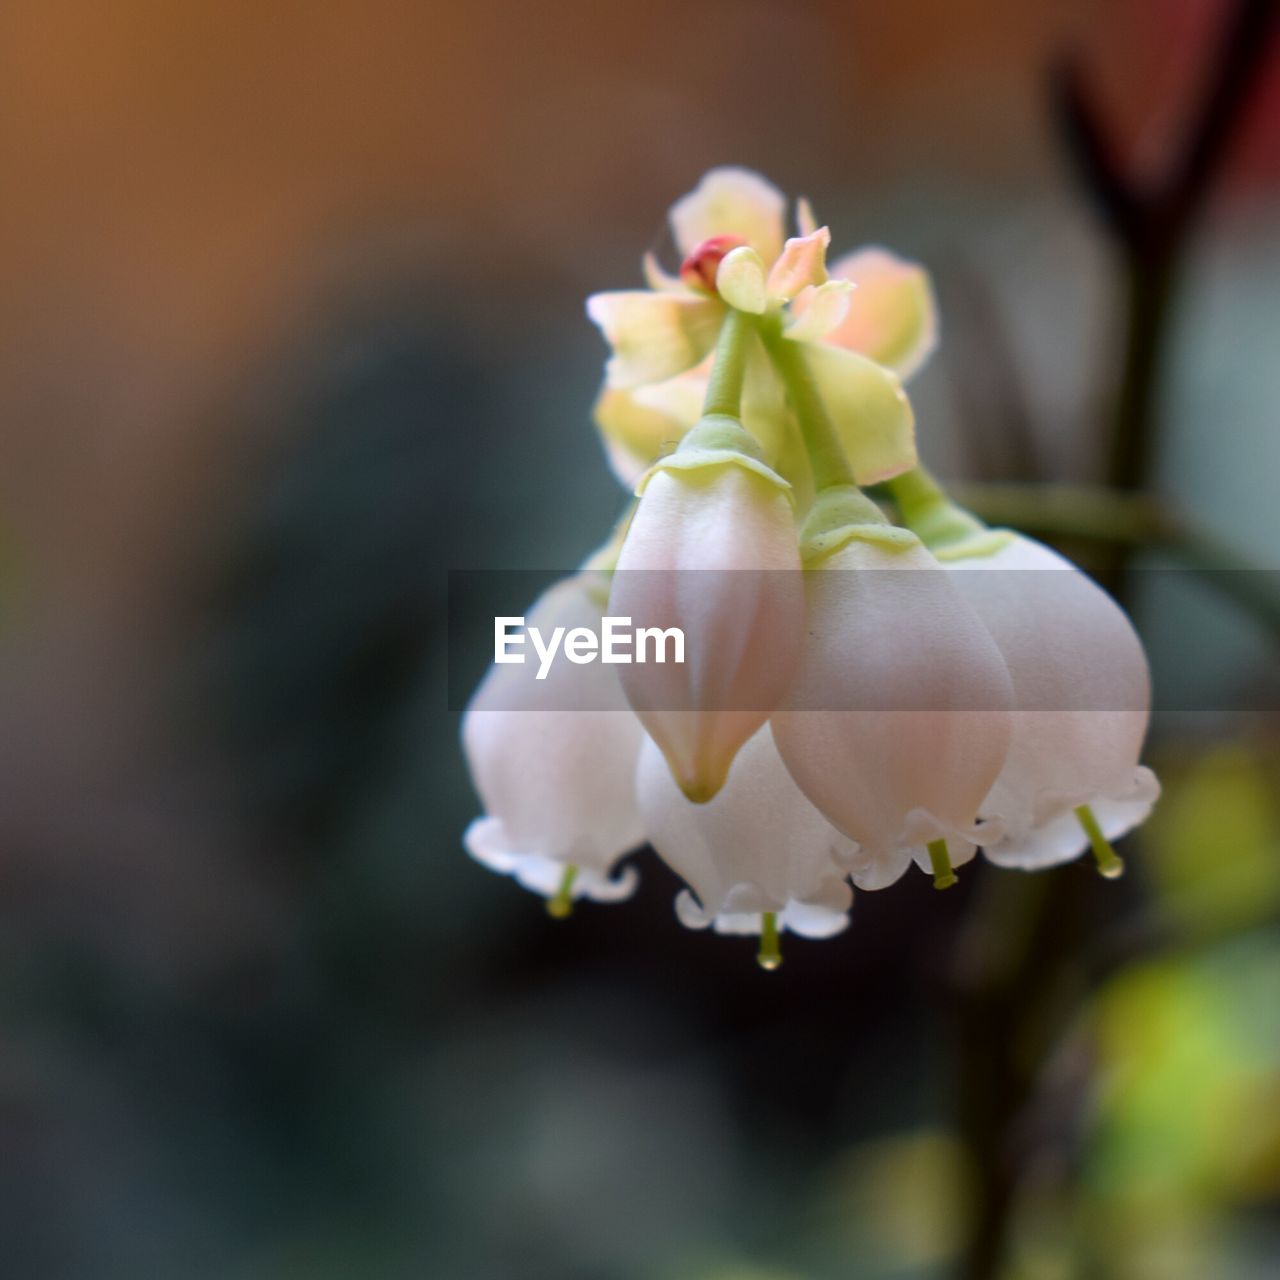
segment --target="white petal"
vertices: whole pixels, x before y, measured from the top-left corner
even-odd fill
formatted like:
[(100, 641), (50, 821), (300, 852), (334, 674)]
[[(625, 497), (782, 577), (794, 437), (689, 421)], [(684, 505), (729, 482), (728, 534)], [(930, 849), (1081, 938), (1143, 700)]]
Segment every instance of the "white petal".
[[(468, 766), (488, 817), (470, 827), (466, 844), (472, 855), (541, 892), (554, 892), (566, 865), (581, 868), (573, 891), (598, 896), (623, 890), (606, 879), (617, 861), (644, 838), (634, 794), (634, 769), (644, 734), (627, 705), (613, 665), (554, 663), (544, 681), (536, 680), (537, 663), (494, 665), (479, 686), (463, 718), (462, 735)], [(528, 613), (527, 622), (548, 634), (555, 626), (585, 626), (599, 632), (602, 608), (588, 589), (588, 575), (576, 575), (549, 588)]]
[(861, 846), (863, 867), (887, 858), (882, 875), (891, 878), (904, 845), (915, 852), (932, 839), (957, 839), (971, 832), (980, 806), (1003, 764), (1010, 736), (1011, 685), (1003, 661), (989, 635), (933, 558), (916, 542), (896, 551), (879, 542), (854, 539), (808, 570), (805, 639), (795, 684), (771, 722), (779, 754), (803, 791), (833, 824)]
[(760, 933), (762, 912), (780, 913), (779, 925), (810, 936), (829, 936), (843, 928), (852, 896), (835, 858), (850, 855), (850, 845), (803, 796), (782, 765), (767, 726), (760, 729), (737, 755), (724, 788), (707, 804), (692, 804), (677, 788), (656, 745), (649, 741), (642, 752), (637, 775), (637, 792), (649, 839), (660, 856), (689, 884), (698, 902), (683, 895), (677, 902), (677, 914), (688, 927), (700, 928), (713, 923), (718, 933)]
[(665, 380), (697, 365), (713, 348), (725, 310), (718, 299), (686, 293), (658, 293), (647, 291), (622, 291), (593, 294), (585, 304), (589, 318), (598, 326), (614, 351), (605, 369), (608, 386), (623, 389)]
[(1006, 763), (982, 809), (984, 814), (1001, 819), (1006, 833), (1002, 841), (986, 845), (988, 856), (1005, 865), (1041, 866), (1079, 856), (1088, 843), (1072, 810), (1083, 803), (1112, 814), (1130, 827), (1145, 819), (1159, 790), (1152, 775), (1138, 764), (1149, 716), (1150, 682), (1143, 648), (1125, 613), (1100, 587), (1059, 554), (1031, 539), (1016, 535), (995, 554), (945, 561), (960, 591), (983, 619), (1004, 657), (1014, 684), (1013, 740)]
[(857, 289), (844, 322), (826, 337), (833, 344), (862, 354), (907, 378), (919, 368), (937, 344), (937, 309), (929, 277), (923, 267), (873, 246), (844, 256), (831, 266), (831, 276), (851, 281)]
[[(983, 851), (990, 861), (1000, 866), (1028, 870), (1037, 870), (1074, 860), (1089, 849), (1089, 841), (1071, 807), (1041, 820), (1025, 832), (985, 846)], [(1089, 805), (1107, 841), (1116, 841), (1146, 821), (1160, 795), (1159, 783), (1151, 769), (1140, 766), (1135, 770), (1126, 794), (1114, 788), (1110, 794), (1096, 794), (1079, 801)]]
[(626, 538), (611, 591), (609, 613), (632, 618), (634, 627), (678, 629), (684, 634), (685, 663), (633, 663), (618, 668), (630, 703), (662, 750), (687, 795), (710, 797), (721, 787), (736, 752), (764, 722), (785, 691), (794, 666), (803, 611), (803, 589), (794, 516), (784, 481), (766, 479), (769, 470), (728, 463), (689, 470), (668, 470), (665, 463), (648, 480)]
[(718, 235), (739, 235), (759, 252), (766, 262), (773, 262), (782, 249), (785, 201), (781, 193), (760, 175), (744, 168), (722, 167), (708, 171), (695, 189), (676, 202), (668, 213), (672, 232), (681, 255), (687, 255), (705, 240)]
[(895, 374), (859, 354), (822, 343), (805, 345), (805, 356), (850, 461), (857, 483), (864, 486), (879, 483), (913, 467), (917, 461), (913, 410)]
[[(560, 892), (568, 862), (513, 850), (513, 841), (500, 819), (484, 817), (473, 820), (464, 834), (464, 846), (476, 861), (501, 874), (510, 875), (531, 892), (550, 898)], [(578, 868), (569, 893), (573, 899), (587, 898), (599, 902), (623, 901), (634, 893), (639, 878), (634, 867), (626, 867), (613, 876), (592, 868)]]

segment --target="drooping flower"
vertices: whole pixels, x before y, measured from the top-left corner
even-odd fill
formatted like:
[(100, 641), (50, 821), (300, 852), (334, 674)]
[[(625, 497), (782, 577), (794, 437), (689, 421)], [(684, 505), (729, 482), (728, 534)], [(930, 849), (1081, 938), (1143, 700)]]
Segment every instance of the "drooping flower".
[[(553, 914), (565, 914), (578, 896), (609, 902), (630, 896), (636, 882), (633, 868), (612, 877), (617, 862), (645, 839), (635, 798), (635, 768), (644, 732), (626, 702), (614, 665), (553, 663), (542, 680), (534, 663), (492, 665), (463, 715), (462, 737), (469, 768), (486, 813), (469, 825), (463, 841), (473, 857), (496, 871), (514, 876), (524, 887), (547, 897)], [(527, 624), (550, 636), (556, 627), (601, 629), (603, 587), (596, 575), (581, 572), (552, 586), (532, 607)]]
[(910, 857), (933, 868), (940, 888), (953, 881), (949, 867), (970, 859), (982, 835), (977, 823), (979, 811), (1003, 765), (1010, 739), (1011, 683), (1005, 664), (984, 625), (931, 555), (911, 532), (875, 524), (846, 527), (831, 535), (807, 564), (804, 642), (795, 683), (771, 723), (779, 753), (800, 788), (837, 828), (860, 846), (856, 867), (866, 883), (877, 887), (897, 877)]
[[(766, 725), (738, 753), (723, 789), (708, 804), (692, 804), (679, 792), (656, 745), (649, 741), (642, 751), (637, 777), (639, 801), (649, 840), (658, 854), (690, 886), (677, 897), (676, 910), (681, 922), (692, 928), (712, 927), (721, 934), (765, 934), (772, 915), (774, 928), (816, 938), (832, 936), (846, 927), (852, 896), (838, 860), (853, 861), (854, 848), (801, 793), (780, 760), (770, 730)], [(761, 961), (767, 965), (776, 956), (765, 952)]]
[(1036, 869), (1075, 859), (1093, 843), (1103, 873), (1118, 874), (1122, 865), (1098, 839), (1114, 840), (1145, 821), (1160, 792), (1152, 770), (1138, 764), (1149, 719), (1150, 681), (1143, 647), (1125, 613), (1106, 592), (1057, 552), (1025, 536), (1009, 533), (995, 553), (967, 555), (963, 546), (943, 560), (959, 590), (988, 627), (1010, 671), (1014, 693), (1013, 735), (1005, 764), (982, 808), (983, 815), (997, 819), (1005, 835), (983, 847), (990, 860), (1004, 866)]
[[(856, 411), (856, 427), (843, 441), (859, 483), (875, 483), (914, 465), (914, 419), (891, 361), (913, 368), (927, 352), (934, 326), (932, 300), (922, 271), (902, 262), (902, 270), (886, 271), (881, 264), (845, 260), (862, 278), (830, 278), (824, 261), (831, 233), (815, 225), (804, 204), (800, 236), (784, 241), (785, 199), (768, 181), (743, 168), (712, 169), (695, 189), (674, 204), (669, 215), (674, 240), (684, 259), (679, 275), (666, 275), (649, 254), (643, 263), (650, 289), (595, 294), (586, 307), (613, 349), (594, 414), (612, 467), (629, 486), (696, 422), (707, 377), (706, 363), (726, 304), (757, 314), (784, 307), (786, 337), (804, 343), (822, 394), (834, 405)], [(757, 351), (748, 372), (743, 419), (765, 448), (766, 458), (775, 466), (791, 435), (785, 405)], [(860, 309), (855, 287), (868, 287), (872, 313), (858, 321), (839, 345), (829, 341)]]
[(679, 786), (690, 799), (703, 802), (718, 792), (739, 749), (764, 723), (790, 683), (800, 645), (803, 587), (795, 522), (788, 484), (756, 457), (750, 436), (731, 419), (708, 417), (677, 452), (654, 467), (647, 478), (619, 558), (610, 593), (610, 614), (631, 619), (633, 627), (683, 634), (683, 662), (635, 662), (620, 668), (622, 685), (633, 709), (662, 751)]

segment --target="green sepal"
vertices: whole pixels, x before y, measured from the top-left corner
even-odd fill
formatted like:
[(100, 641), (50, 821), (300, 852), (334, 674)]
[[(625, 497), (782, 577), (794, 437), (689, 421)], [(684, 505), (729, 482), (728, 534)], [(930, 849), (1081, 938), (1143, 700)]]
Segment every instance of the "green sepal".
[(875, 503), (853, 485), (836, 485), (822, 490), (816, 497), (802, 527), (800, 541), (801, 558), (806, 567), (811, 567), (852, 541), (876, 542), (891, 550), (901, 551), (920, 544), (917, 536), (909, 530), (891, 525)]
[(981, 528), (955, 541), (934, 544), (929, 547), (938, 561), (950, 562), (973, 558), (982, 558), (996, 554), (1014, 540), (1015, 534), (1010, 530)]
[(675, 452), (655, 462), (641, 478), (636, 488), (636, 494), (641, 495), (653, 475), (660, 471), (690, 471), (734, 465), (742, 467), (774, 485), (794, 503), (793, 486), (764, 461), (761, 447), (753, 435), (744, 428), (738, 419), (722, 414), (711, 414), (703, 416), (685, 436)]

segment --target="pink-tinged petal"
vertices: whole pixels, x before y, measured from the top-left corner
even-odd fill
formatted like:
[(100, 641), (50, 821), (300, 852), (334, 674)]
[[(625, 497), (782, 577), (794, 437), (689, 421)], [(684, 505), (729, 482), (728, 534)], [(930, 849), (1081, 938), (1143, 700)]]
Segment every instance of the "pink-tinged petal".
[(914, 413), (896, 375), (860, 354), (823, 343), (805, 345), (806, 359), (850, 461), (857, 484), (864, 486), (881, 482), (915, 466), (916, 460)]
[(770, 298), (790, 300), (804, 289), (821, 285), (827, 280), (825, 255), (830, 243), (829, 228), (822, 227), (807, 235), (788, 239), (781, 254), (770, 271), (767, 284)]
[(695, 189), (676, 202), (669, 211), (671, 230), (681, 254), (688, 255), (705, 240), (722, 235), (740, 236), (760, 253), (766, 262), (772, 262), (781, 253), (785, 204), (782, 194), (761, 176), (745, 168), (721, 167), (708, 171)]
[(614, 351), (606, 366), (606, 379), (610, 388), (625, 389), (668, 379), (698, 364), (713, 348), (724, 312), (723, 305), (718, 299), (687, 294), (622, 291), (593, 294), (586, 303), (588, 317), (599, 327)]
[(716, 276), (716, 288), (722, 300), (738, 310), (758, 315), (763, 314), (768, 303), (764, 262), (759, 253), (749, 246), (742, 246), (732, 250), (720, 261)]
[(685, 286), (678, 275), (671, 274), (666, 271), (652, 252), (645, 252), (642, 261), (642, 271), (646, 283), (651, 290), (662, 293), (669, 292), (685, 292)]
[(722, 786), (738, 749), (765, 723), (791, 683), (803, 611), (803, 579), (789, 485), (758, 460), (724, 449), (690, 450), (691, 435), (673, 458), (662, 461), (649, 475), (628, 531), (611, 585), (608, 613), (631, 618), (636, 628), (678, 629), (684, 647), (677, 662), (640, 662), (618, 667), (629, 702), (665, 755), (675, 781), (692, 801), (708, 801)]
[(831, 266), (831, 276), (853, 282), (857, 290), (844, 323), (828, 335), (827, 342), (864, 354), (907, 378), (919, 368), (937, 343), (937, 310), (928, 273), (920, 265), (897, 257), (887, 250), (871, 247), (844, 256)]
[(843, 323), (849, 310), (854, 286), (845, 280), (829, 280), (816, 288), (811, 286), (796, 296), (792, 306), (792, 315), (784, 330), (785, 336), (797, 341), (817, 342)]
[(1007, 667), (987, 629), (934, 559), (915, 538), (890, 545), (878, 538), (853, 537), (807, 572), (803, 644), (795, 681), (771, 721), (776, 747), (787, 769), (811, 802), (860, 849), (856, 862), (873, 883), (884, 884), (901, 872), (903, 851), (922, 852), (929, 841), (947, 839), (954, 863), (972, 854), (976, 814), (1005, 760), (1011, 735), (1012, 687)]
[(807, 197), (797, 198), (795, 212), (796, 224), (801, 236), (807, 236), (816, 231), (819, 225), (810, 202)]
[(747, 244), (743, 238), (735, 235), (720, 235), (702, 242), (685, 258), (680, 269), (680, 282), (688, 289), (714, 294), (717, 290), (717, 279), (719, 268), (725, 257), (734, 250)]

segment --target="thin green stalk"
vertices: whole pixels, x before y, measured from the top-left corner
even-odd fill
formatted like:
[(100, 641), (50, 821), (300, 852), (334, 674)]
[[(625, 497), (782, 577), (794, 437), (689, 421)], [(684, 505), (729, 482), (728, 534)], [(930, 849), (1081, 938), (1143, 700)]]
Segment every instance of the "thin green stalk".
[(748, 313), (729, 307), (720, 331), (704, 404), (704, 415), (722, 415), (734, 418), (741, 418), (741, 398), (750, 341), (756, 325), (756, 318)]
[(812, 470), (815, 492), (839, 486), (855, 486), (854, 476), (822, 399), (816, 382), (807, 364), (801, 345), (782, 336), (780, 319), (771, 316), (762, 323), (761, 332), (766, 350), (783, 384), (799, 427)]
[(904, 522), (931, 548), (960, 543), (986, 533), (986, 527), (980, 520), (951, 500), (929, 471), (920, 463), (913, 468), (887, 481), (886, 486), (898, 507)]
[(782, 960), (776, 912), (764, 912), (762, 916), (761, 938), (757, 955), (757, 961), (761, 968), (772, 971), (780, 967)]

